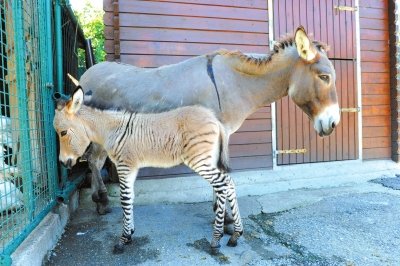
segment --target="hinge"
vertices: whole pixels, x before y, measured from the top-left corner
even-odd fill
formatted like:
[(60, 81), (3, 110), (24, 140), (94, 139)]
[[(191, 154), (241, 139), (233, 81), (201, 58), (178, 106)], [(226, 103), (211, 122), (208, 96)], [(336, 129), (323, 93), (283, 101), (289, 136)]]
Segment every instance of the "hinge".
[(341, 108), (340, 111), (342, 112), (353, 113), (360, 112), (361, 108), (360, 110), (360, 107), (356, 107), (354, 108)]
[(307, 151), (307, 149), (292, 149), (290, 150), (276, 150), (276, 154), (297, 154), (306, 153)]
[(337, 13), (339, 11), (345, 11), (356, 12), (358, 9), (358, 7), (346, 6), (334, 6), (335, 12)]

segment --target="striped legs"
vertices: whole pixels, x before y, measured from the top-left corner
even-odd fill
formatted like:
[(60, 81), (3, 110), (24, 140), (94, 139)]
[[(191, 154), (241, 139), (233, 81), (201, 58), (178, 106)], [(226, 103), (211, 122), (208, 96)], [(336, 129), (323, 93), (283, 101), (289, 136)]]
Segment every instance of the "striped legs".
[(124, 250), (124, 245), (132, 243), (132, 236), (134, 232), (133, 210), (134, 194), (134, 184), (138, 171), (137, 169), (132, 170), (126, 166), (117, 165), (117, 169), (119, 177), (120, 191), (120, 196), (121, 204), (123, 211), (123, 231), (119, 241), (114, 247), (114, 253), (122, 253)]
[(243, 234), (243, 227), (239, 210), (236, 193), (235, 185), (232, 179), (226, 174), (229, 179), (228, 189), (227, 196), (232, 212), (233, 219), (234, 223), (234, 232), (230, 238), (227, 244), (229, 246), (233, 247), (237, 245), (237, 241), (239, 237)]
[(229, 175), (227, 173), (223, 172), (218, 169), (209, 167), (208, 165), (201, 165), (203, 166), (194, 170), (207, 180), (212, 186), (216, 195), (216, 200), (215, 219), (214, 226), (213, 235), (211, 243), (211, 253), (216, 254), (219, 252), (220, 244), (219, 242), (223, 235), (224, 220), (225, 216), (226, 208), (226, 200), (228, 199), (230, 205), (232, 210), (232, 214), (234, 221), (234, 232), (230, 239), (229, 238), (228, 246), (237, 246), (237, 239), (241, 236), (243, 232), (243, 228), (240, 215), (237, 201), (236, 196), (235, 186)]

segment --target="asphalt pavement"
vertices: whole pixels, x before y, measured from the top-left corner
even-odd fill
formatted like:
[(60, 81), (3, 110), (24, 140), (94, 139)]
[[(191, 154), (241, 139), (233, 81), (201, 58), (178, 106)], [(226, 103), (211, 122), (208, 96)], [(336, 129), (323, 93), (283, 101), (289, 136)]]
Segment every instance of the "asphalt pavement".
[(147, 204), (134, 207), (136, 231), (131, 245), (127, 246), (123, 254), (116, 255), (112, 253), (113, 245), (117, 242), (121, 232), (122, 212), (119, 207), (113, 207), (110, 214), (99, 216), (94, 209), (84, 204), (76, 212), (66, 227), (64, 235), (50, 255), (44, 265), (364, 265), (400, 265), (400, 177), (380, 175), (368, 181), (326, 188), (308, 189), (297, 189), (256, 196), (239, 197), (239, 204), (244, 224), (245, 232), (237, 247), (226, 247), (229, 236), (225, 235), (221, 242), (222, 246), (219, 255), (210, 255), (209, 242), (211, 238), (213, 215), (211, 202), (184, 204)]

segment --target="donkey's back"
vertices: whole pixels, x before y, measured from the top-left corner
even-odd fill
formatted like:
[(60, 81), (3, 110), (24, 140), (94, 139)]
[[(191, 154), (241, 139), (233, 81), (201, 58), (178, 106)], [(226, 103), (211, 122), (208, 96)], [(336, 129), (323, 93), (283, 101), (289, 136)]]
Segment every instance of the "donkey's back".
[(120, 108), (136, 112), (153, 113), (157, 113), (177, 108), (177, 107), (198, 105), (205, 106), (215, 111), (218, 117), (219, 115), (218, 102), (216, 101), (214, 87), (207, 73), (206, 68), (207, 60), (205, 56), (200, 56), (175, 64), (151, 69), (141, 68), (126, 64), (111, 62), (103, 62), (95, 65), (87, 70), (82, 76), (80, 80), (80, 85), (84, 88), (85, 94), (98, 104), (103, 105), (107, 108)]

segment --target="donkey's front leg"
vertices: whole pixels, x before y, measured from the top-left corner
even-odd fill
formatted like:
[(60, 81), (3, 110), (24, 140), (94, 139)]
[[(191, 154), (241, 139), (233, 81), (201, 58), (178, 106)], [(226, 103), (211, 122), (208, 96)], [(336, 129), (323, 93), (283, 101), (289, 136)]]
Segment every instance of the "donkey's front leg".
[(102, 215), (109, 213), (111, 210), (108, 205), (109, 201), (107, 194), (107, 190), (104, 184), (103, 180), (101, 176), (101, 170), (104, 165), (107, 155), (106, 151), (98, 144), (92, 143), (87, 156), (89, 167), (92, 173), (92, 179), (91, 183), (92, 193), (92, 199), (96, 204), (96, 209), (99, 214)]
[(120, 238), (118, 243), (114, 247), (114, 253), (118, 254), (124, 252), (124, 246), (132, 242), (132, 236), (134, 232), (133, 210), (134, 194), (134, 183), (137, 175), (138, 169), (131, 169), (126, 166), (118, 165), (117, 169), (120, 181), (120, 198), (123, 211), (123, 227), (122, 234)]

